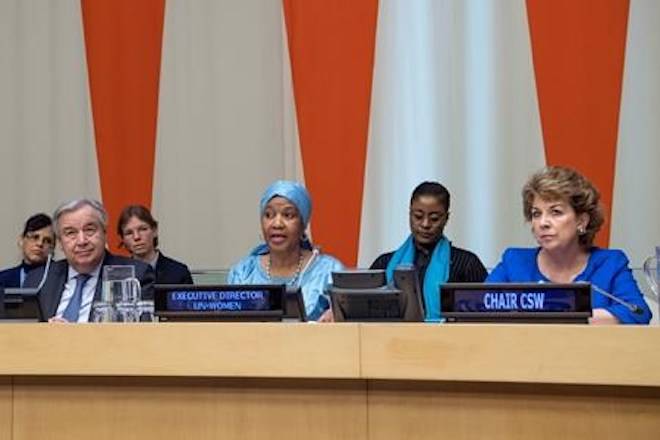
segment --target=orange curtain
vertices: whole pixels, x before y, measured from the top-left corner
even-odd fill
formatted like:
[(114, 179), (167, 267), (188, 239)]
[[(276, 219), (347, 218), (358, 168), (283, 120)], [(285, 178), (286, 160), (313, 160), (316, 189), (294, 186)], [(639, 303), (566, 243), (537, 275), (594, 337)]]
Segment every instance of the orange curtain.
[[(527, 0), (527, 7), (539, 104), (547, 162), (551, 165), (564, 165), (578, 169), (590, 179), (601, 192), (607, 219), (611, 213), (626, 37), (629, 9), (629, 0)], [(608, 246), (610, 223), (606, 223), (595, 240), (599, 246)]]
[[(103, 202), (109, 214), (110, 231), (114, 230), (119, 212), (127, 204), (140, 203), (150, 208), (152, 197), (161, 53), (165, 0), (82, 0), (82, 12), (96, 145)], [(111, 232), (108, 236), (112, 249), (117, 250), (118, 237)]]
[(302, 157), (306, 183), (314, 202), (312, 221), (314, 242), (324, 246), (324, 251), (335, 255), (347, 265), (355, 265), (357, 260), (371, 92), (378, 0), (347, 0), (333, 1), (283, 0), (288, 39)]

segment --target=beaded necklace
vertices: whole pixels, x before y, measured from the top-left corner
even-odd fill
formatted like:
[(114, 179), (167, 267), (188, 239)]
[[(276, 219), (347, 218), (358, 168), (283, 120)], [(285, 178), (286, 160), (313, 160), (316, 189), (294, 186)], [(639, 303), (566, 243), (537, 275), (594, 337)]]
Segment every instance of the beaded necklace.
[[(299, 251), (299, 259), (297, 267), (291, 278), (287, 283), (289, 285), (295, 285), (296, 282), (301, 273), (304, 260), (304, 255), (302, 251)], [(266, 263), (266, 274), (269, 281), (272, 280), (271, 273), (271, 263), (272, 265), (271, 257), (271, 253), (268, 253), (268, 257)]]

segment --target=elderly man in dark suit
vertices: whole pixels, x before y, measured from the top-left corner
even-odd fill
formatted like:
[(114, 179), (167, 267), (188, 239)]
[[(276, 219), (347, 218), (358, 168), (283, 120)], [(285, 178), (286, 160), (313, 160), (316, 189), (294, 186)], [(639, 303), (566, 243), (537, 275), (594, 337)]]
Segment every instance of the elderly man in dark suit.
[(154, 271), (150, 266), (135, 260), (110, 254), (106, 248), (106, 235), (107, 215), (105, 209), (98, 201), (89, 199), (76, 199), (61, 205), (53, 215), (56, 235), (65, 256), (64, 260), (53, 262), (42, 269), (31, 272), (25, 280), (24, 287), (39, 287), (39, 300), (41, 317), (52, 322), (88, 322), (93, 301), (101, 295), (101, 280), (103, 267), (107, 265), (131, 265), (135, 267), (135, 274), (142, 286), (142, 298), (153, 298)]

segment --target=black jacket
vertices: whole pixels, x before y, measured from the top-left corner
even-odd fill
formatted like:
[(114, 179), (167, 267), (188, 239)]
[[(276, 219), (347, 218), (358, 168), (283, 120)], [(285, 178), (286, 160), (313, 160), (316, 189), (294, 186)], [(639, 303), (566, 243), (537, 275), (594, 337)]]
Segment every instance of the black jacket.
[(156, 284), (193, 284), (192, 274), (186, 265), (180, 262), (166, 256), (161, 253), (160, 252), (155, 266), (156, 278)]
[[(447, 282), (483, 282), (486, 278), (488, 273), (481, 261), (474, 253), (460, 248), (455, 247), (452, 245), (450, 251), (449, 276)], [(420, 286), (424, 286), (424, 278), (430, 259), (421, 254), (421, 252), (416, 252), (416, 256), (414, 264), (417, 270)], [(386, 269), (389, 262), (394, 254), (394, 251), (380, 255), (372, 264), (370, 269)]]

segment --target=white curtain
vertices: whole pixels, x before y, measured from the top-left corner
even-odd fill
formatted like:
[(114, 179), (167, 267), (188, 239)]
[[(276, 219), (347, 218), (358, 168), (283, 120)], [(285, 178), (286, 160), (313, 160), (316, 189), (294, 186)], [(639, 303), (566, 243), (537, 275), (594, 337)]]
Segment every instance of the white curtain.
[(640, 267), (645, 258), (653, 253), (654, 246), (660, 245), (660, 26), (660, 2), (653, 0), (632, 0), (630, 10), (620, 118), (612, 217), (611, 246), (625, 249), (635, 267)]
[(296, 176), (295, 128), (288, 62), (285, 45), (281, 4), (275, 1), (250, 0), (238, 2), (228, 0), (176, 1), (166, 3), (154, 189), (154, 213), (161, 223), (159, 230), (163, 251), (180, 258), (195, 268), (227, 268), (259, 241), (258, 201), (267, 184), (275, 179)]
[(35, 0), (3, 0), (0, 5), (0, 198), (3, 208), (0, 218), (0, 267), (16, 264), (21, 257), (15, 242), (28, 216), (41, 211), (51, 214), (59, 203), (70, 198), (85, 196), (98, 198), (100, 193), (96, 155), (91, 117), (79, 0), (59, 0), (55, 2)]
[(360, 266), (368, 266), (380, 252), (397, 248), (408, 234), (408, 210), (410, 194), (415, 186), (423, 180), (438, 180), (448, 188), (452, 197), (447, 234), (454, 244), (475, 251), (487, 266), (494, 266), (505, 246), (531, 244), (531, 237), (521, 215), (520, 190), (529, 173), (545, 164), (524, 0), (474, 0), (420, 0), (412, 2), (380, 0), (369, 141), (359, 260)]

